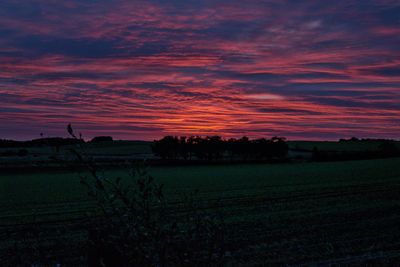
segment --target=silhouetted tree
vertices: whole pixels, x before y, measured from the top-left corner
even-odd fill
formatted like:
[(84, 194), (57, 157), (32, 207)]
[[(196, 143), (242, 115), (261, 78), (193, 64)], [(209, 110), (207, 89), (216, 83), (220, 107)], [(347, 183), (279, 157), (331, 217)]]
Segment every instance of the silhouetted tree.
[(287, 143), (286, 142), (286, 138), (282, 137), (273, 137), (271, 140), (273, 145), (272, 146), (272, 150), (274, 154), (273, 156), (282, 158), (287, 156), (289, 149), (289, 147)]
[(179, 139), (179, 150), (178, 152), (180, 157), (184, 159), (185, 160), (187, 160), (189, 155), (189, 148), (187, 143), (187, 139), (186, 136), (181, 136)]
[(208, 160), (217, 160), (221, 158), (223, 154), (224, 151), (224, 147), (222, 138), (219, 136), (209, 136), (204, 139), (206, 147), (207, 155)]
[(171, 136), (167, 136), (159, 140), (155, 140), (153, 145), (152, 148), (154, 154), (159, 156), (163, 159), (176, 159), (178, 155), (179, 147), (179, 140), (177, 137)]
[(239, 139), (233, 139), (225, 140), (218, 136), (208, 136), (203, 138), (199, 136), (192, 136), (188, 138), (183, 136), (181, 137), (166, 136), (160, 140), (155, 140), (152, 148), (155, 155), (159, 156), (163, 159), (175, 159), (180, 158), (186, 160), (195, 157), (199, 160), (206, 160), (211, 161), (224, 159), (225, 154), (232, 160), (236, 157), (242, 158), (244, 160), (250, 159), (255, 160), (275, 158), (283, 158), (287, 156), (288, 150), (288, 146), (285, 138), (277, 137), (268, 140), (264, 138), (252, 140), (245, 136)]

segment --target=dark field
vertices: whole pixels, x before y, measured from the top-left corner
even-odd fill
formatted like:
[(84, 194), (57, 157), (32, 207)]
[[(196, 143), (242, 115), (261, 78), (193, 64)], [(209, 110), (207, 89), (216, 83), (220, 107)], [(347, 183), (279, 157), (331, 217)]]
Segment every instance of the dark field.
[[(324, 266), (331, 264), (393, 264), (400, 261), (400, 232), (398, 228), (400, 221), (400, 158), (357, 161), (313, 163), (263, 164), (184, 166), (154, 166), (149, 170), (159, 183), (164, 184), (167, 198), (170, 202), (178, 202), (182, 193), (199, 189), (198, 200), (213, 210), (215, 201), (219, 200), (219, 208), (226, 218), (229, 234), (229, 249), (235, 266), (285, 265)], [(28, 231), (33, 225), (48, 234), (39, 237), (42, 245), (50, 247), (51, 254), (58, 255), (66, 265), (75, 266), (84, 263), (85, 254), (81, 250), (85, 234), (79, 226), (86, 216), (92, 216), (94, 203), (87, 197), (85, 190), (79, 182), (79, 175), (84, 175), (84, 171), (44, 171), (42, 167), (38, 172), (9, 171), (0, 175), (0, 262), (6, 262), (16, 242), (21, 242), (21, 232)], [(103, 175), (112, 178), (126, 175), (127, 171), (122, 166), (105, 169)], [(28, 238), (24, 244), (35, 241)], [(63, 231), (58, 230), (57, 226), (63, 226)]]

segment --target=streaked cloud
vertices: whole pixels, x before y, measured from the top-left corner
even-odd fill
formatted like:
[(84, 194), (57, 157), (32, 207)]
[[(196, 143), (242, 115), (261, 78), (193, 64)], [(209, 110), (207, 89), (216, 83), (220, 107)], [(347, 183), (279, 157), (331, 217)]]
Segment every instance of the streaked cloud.
[(218, 134), (228, 137), (246, 135), (253, 137), (281, 135), (294, 139), (334, 139), (353, 136), (399, 138), (400, 126), (400, 6), (397, 1), (337, 1), (333, 3), (317, 1), (226, 1), (222, 0), (188, 1), (135, 0), (99, 1), (74, 0), (68, 1), (25, 0), (4, 0), (0, 5), (0, 138), (15, 138), (24, 139), (38, 137), (41, 132), (51, 135), (65, 135), (65, 124), (72, 123), (88, 137), (100, 134), (108, 134), (121, 138), (150, 140), (168, 134)]

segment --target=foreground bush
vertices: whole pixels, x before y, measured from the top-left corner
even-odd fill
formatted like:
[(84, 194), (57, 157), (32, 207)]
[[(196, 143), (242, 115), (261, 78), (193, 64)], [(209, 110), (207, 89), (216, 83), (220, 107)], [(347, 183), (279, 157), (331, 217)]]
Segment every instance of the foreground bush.
[[(92, 219), (88, 226), (89, 243), (88, 248), (88, 266), (95, 266), (223, 266), (225, 254), (224, 243), (224, 224), (221, 214), (209, 214), (195, 199), (195, 194), (187, 195), (179, 204), (171, 205), (165, 200), (162, 185), (157, 184), (148, 173), (145, 165), (134, 165), (129, 175), (131, 182), (120, 178), (113, 180), (100, 176), (94, 163), (84, 158), (80, 152), (74, 151), (79, 160), (86, 164), (90, 172), (90, 176), (81, 176), (81, 183), (86, 186), (89, 195), (94, 198), (100, 211), (100, 215)], [(70, 134), (76, 139), (71, 127)]]

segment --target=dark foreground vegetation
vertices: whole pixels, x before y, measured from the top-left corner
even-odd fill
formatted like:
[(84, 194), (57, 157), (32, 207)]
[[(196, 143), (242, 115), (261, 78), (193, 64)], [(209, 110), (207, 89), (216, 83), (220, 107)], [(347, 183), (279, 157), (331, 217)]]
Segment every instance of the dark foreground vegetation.
[[(398, 230), (400, 209), (400, 158), (361, 161), (271, 164), (213, 165), (174, 167), (151, 167), (148, 171), (149, 176), (154, 177), (154, 181), (148, 183), (156, 188), (163, 183), (163, 198), (169, 206), (163, 210), (152, 210), (151, 217), (166, 211), (169, 223), (181, 222), (180, 229), (187, 230), (187, 218), (200, 218), (199, 226), (210, 225), (209, 231), (202, 227), (201, 233), (209, 235), (208, 244), (223, 244), (223, 266), (334, 266), (340, 264), (346, 266), (395, 266), (400, 260), (400, 234)], [(1, 177), (0, 193), (0, 261), (3, 266), (26, 266), (32, 262), (41, 266), (54, 266), (59, 263), (63, 266), (87, 266), (89, 259), (96, 261), (99, 254), (112, 258), (116, 255), (111, 248), (109, 254), (103, 252), (109, 244), (120, 249), (119, 245), (130, 230), (113, 226), (119, 224), (119, 220), (112, 220), (103, 215), (97, 198), (87, 195), (87, 188), (79, 184), (79, 175), (94, 186), (94, 179), (89, 172), (78, 173), (67, 171), (44, 171), (39, 174), (10, 174)], [(97, 173), (113, 183), (117, 183), (139, 190), (138, 176), (127, 175), (125, 170), (115, 168)], [(147, 209), (135, 208), (134, 214), (140, 214)], [(191, 215), (194, 209), (199, 216)], [(158, 201), (154, 194), (151, 200)], [(122, 214), (127, 211), (122, 205)], [(192, 195), (196, 188), (200, 191)], [(222, 239), (218, 233), (224, 233)], [(199, 247), (204, 247), (204, 243), (200, 243)]]
[[(72, 149), (72, 153), (87, 169), (88, 175), (80, 175), (80, 182), (85, 188), (94, 205), (91, 215), (81, 220), (79, 230), (84, 232), (84, 240), (81, 244), (84, 251), (81, 256), (86, 258), (85, 262), (65, 263), (64, 255), (58, 255), (59, 249), (66, 249), (65, 243), (59, 248), (51, 246), (43, 240), (43, 236), (48, 236), (48, 232), (35, 224), (21, 224), (22, 228), (16, 232), (12, 231), (14, 227), (6, 229), (6, 234), (17, 235), (13, 245), (7, 247), (7, 241), (12, 236), (7, 236), (5, 248), (0, 246), (0, 252), (6, 253), (7, 257), (0, 257), (3, 266), (43, 266), (71, 264), (84, 264), (90, 266), (103, 266), (107, 267), (124, 266), (223, 266), (225, 261), (224, 228), (223, 217), (214, 211), (210, 213), (202, 209), (195, 200), (193, 192), (183, 196), (183, 200), (175, 204), (168, 203), (164, 198), (163, 185), (155, 182), (153, 177), (148, 174), (145, 166), (136, 165), (131, 168), (129, 174), (131, 184), (126, 184), (127, 179), (118, 178), (110, 179), (100, 174), (98, 167), (94, 161), (90, 160), (86, 152)], [(61, 225), (55, 229), (60, 234), (67, 234), (71, 230)], [(74, 134), (72, 127), (68, 125), (68, 130), (73, 140), (82, 140)], [(96, 138), (91, 142), (112, 141), (106, 138)], [(63, 240), (67, 243), (73, 243), (73, 235)], [(15, 228), (21, 225), (15, 224)]]
[[(246, 138), (225, 140), (219, 137), (166, 137), (153, 143), (133, 143), (142, 155), (153, 152), (163, 161), (185, 162), (202, 161), (202, 165), (171, 165), (150, 167), (141, 160), (131, 160), (124, 151), (128, 143), (120, 143), (104, 136), (86, 143), (70, 129), (72, 138), (60, 141), (64, 146), (54, 141), (37, 141), (41, 147), (16, 145), (2, 150), (21, 151), (21, 155), (2, 156), (16, 160), (25, 159), (21, 164), (29, 164), (31, 155), (51, 147), (44, 155), (51, 155), (58, 169), (51, 169), (48, 162), (31, 169), (40, 168), (37, 172), (8, 171), (0, 176), (0, 266), (92, 266), (277, 266), (394, 265), (400, 261), (400, 234), (397, 230), (400, 220), (400, 162), (397, 143), (389, 140), (347, 140), (335, 143), (313, 142), (291, 143), (282, 138), (250, 140)], [(109, 158), (121, 156), (124, 161), (110, 167), (99, 160), (99, 151)], [(236, 164), (282, 158), (293, 159), (280, 164)], [(79, 162), (85, 168), (75, 169), (75, 162)], [(344, 161), (348, 162), (320, 162), (318, 161)], [(210, 165), (217, 161), (222, 163), (218, 165)], [(353, 159), (368, 159), (360, 162)], [(68, 151), (69, 157), (62, 157)]]
[(97, 206), (101, 212), (94, 218), (89, 218), (86, 228), (88, 238), (87, 247), (87, 265), (92, 266), (192, 266), (223, 266), (225, 261), (225, 229), (222, 215), (215, 212), (208, 212), (201, 210), (195, 200), (193, 195), (188, 195), (177, 205), (172, 205), (165, 200), (163, 186), (155, 182), (153, 177), (149, 175), (143, 166), (136, 166), (132, 169), (131, 178), (135, 181), (134, 186), (128, 186), (119, 178), (112, 180), (99, 176), (94, 168), (90, 165), (92, 182), (85, 177), (81, 177), (81, 183), (86, 186), (89, 195), (95, 199)]

